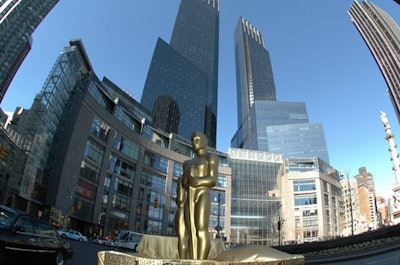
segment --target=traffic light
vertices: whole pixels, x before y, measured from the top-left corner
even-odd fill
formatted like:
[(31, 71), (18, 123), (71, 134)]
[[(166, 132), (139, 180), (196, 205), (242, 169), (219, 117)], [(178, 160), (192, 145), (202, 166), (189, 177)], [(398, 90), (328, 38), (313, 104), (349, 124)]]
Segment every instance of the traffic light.
[(157, 196), (154, 200), (153, 206), (155, 207), (153, 208), (158, 208), (158, 198)]
[(0, 159), (4, 159), (5, 158), (7, 154), (7, 150), (6, 146), (2, 143), (0, 143)]

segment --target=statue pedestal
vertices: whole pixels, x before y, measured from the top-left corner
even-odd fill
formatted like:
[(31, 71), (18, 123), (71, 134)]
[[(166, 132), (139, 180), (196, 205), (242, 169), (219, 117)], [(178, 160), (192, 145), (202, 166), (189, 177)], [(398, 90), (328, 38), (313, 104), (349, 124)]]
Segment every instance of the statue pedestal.
[(201, 260), (179, 259), (177, 247), (177, 238), (173, 237), (155, 236), (146, 235), (141, 239), (138, 249), (138, 253), (124, 253), (116, 251), (103, 251), (98, 253), (98, 265), (126, 265), (130, 264), (137, 265), (170, 265), (174, 264), (185, 265), (220, 265), (243, 264), (247, 265), (251, 264), (270, 265), (304, 265), (304, 257), (301, 255), (293, 255), (285, 253), (269, 247), (263, 246), (248, 245), (224, 251), (224, 243), (220, 240), (213, 240), (208, 260)]
[[(161, 236), (149, 235), (144, 235), (141, 239), (138, 248), (138, 253), (145, 256), (158, 259), (179, 259), (178, 246), (178, 237)], [(212, 259), (221, 253), (225, 251), (225, 246), (223, 241), (215, 239), (216, 240), (211, 240), (211, 248), (207, 259)]]

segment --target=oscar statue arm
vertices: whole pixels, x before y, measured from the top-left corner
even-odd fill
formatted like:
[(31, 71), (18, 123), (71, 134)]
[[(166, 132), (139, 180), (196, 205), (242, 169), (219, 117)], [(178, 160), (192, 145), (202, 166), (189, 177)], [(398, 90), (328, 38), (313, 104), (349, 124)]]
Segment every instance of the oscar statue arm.
[(183, 166), (183, 174), (181, 178), (182, 178), (181, 184), (183, 188), (183, 189), (187, 190), (187, 189), (189, 185), (190, 173), (191, 173), (190, 170), (189, 161), (184, 161)]
[(210, 188), (215, 186), (217, 182), (218, 176), (218, 171), (219, 159), (216, 155), (212, 154), (209, 154), (207, 158), (208, 165), (207, 174), (208, 175), (200, 177), (196, 177), (191, 181), (190, 185), (193, 187), (206, 187)]
[(184, 202), (186, 198), (186, 192), (183, 188), (182, 181), (183, 177), (179, 177), (178, 180), (176, 193), (177, 195), (175, 200), (177, 205), (180, 207), (183, 206)]

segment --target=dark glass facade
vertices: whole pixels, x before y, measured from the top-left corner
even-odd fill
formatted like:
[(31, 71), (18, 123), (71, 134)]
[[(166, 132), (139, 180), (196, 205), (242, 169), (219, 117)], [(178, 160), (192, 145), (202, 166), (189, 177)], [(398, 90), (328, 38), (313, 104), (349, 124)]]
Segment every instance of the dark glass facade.
[[(145, 84), (141, 101), (144, 107), (149, 107), (155, 118), (155, 122), (158, 121), (157, 125), (162, 129), (166, 131), (178, 134), (186, 139), (190, 139), (191, 135), (194, 131), (200, 131), (204, 132), (204, 126), (206, 118), (207, 100), (207, 96), (203, 88), (207, 86), (208, 79), (205, 74), (183, 56), (175, 50), (163, 40), (159, 38), (155, 49)], [(164, 103), (175, 102), (173, 111), (160, 111), (160, 107), (164, 98)], [(177, 131), (168, 131), (168, 129), (174, 129), (177, 128)], [(178, 122), (178, 126), (174, 125)]]
[(352, 21), (358, 30), (368, 47), (379, 67), (388, 87), (388, 92), (399, 122), (400, 122), (400, 39), (400, 27), (388, 14), (377, 6), (367, 1), (362, 1), (361, 3), (355, 0), (348, 11)]
[(243, 18), (240, 18), (235, 31), (235, 45), (236, 67), (237, 89), (238, 119), (238, 124), (240, 125), (248, 119), (249, 110), (254, 104), (255, 100), (269, 100), (276, 101), (276, 93), (271, 63), (269, 53), (264, 47), (264, 41), (261, 32), (259, 31), (247, 21)]
[[(162, 96), (169, 95), (177, 104), (177, 111), (165, 112), (163, 120), (175, 123), (178, 119), (179, 123), (177, 132), (171, 131), (189, 140), (192, 132), (198, 130), (204, 132), (208, 137), (210, 146), (215, 147), (216, 141), (218, 78), (218, 54), (219, 32), (219, 0), (206, 1), (200, 0), (182, 0), (175, 23), (170, 44), (159, 39), (155, 49), (142, 95), (141, 104), (151, 111), (157, 110), (156, 102)], [(166, 126), (162, 124), (157, 124), (165, 130), (172, 130), (177, 126)]]
[(0, 1), (0, 102), (1, 102), (15, 74), (30, 50), (32, 41), (31, 35), (44, 18), (57, 3), (60, 0), (44, 0), (42, 1), (28, 0), (22, 1)]

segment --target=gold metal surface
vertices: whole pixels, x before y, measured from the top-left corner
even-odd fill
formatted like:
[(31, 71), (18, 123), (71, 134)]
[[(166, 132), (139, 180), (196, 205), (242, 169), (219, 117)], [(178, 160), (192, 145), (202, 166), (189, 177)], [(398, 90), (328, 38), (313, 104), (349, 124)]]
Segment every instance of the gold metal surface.
[(206, 148), (208, 141), (207, 136), (200, 132), (194, 132), (191, 137), (193, 150), (196, 155), (193, 159), (185, 161), (183, 165), (183, 175), (179, 181), (177, 189), (177, 202), (178, 208), (175, 219), (178, 238), (178, 250), (181, 259), (207, 259), (210, 248), (210, 239), (208, 233), (208, 227), (211, 204), (210, 197), (210, 188), (216, 185), (218, 174), (218, 168), (219, 160), (216, 155), (208, 153)]
[[(174, 236), (147, 235), (146, 235), (144, 235), (141, 239), (137, 249), (137, 254), (144, 256), (148, 258), (159, 259), (173, 259), (182, 260), (179, 255), (177, 247), (178, 243), (178, 238)], [(207, 260), (211, 260), (226, 250), (224, 243), (221, 239), (211, 239), (211, 246)], [(200, 259), (195, 261), (201, 261)]]

